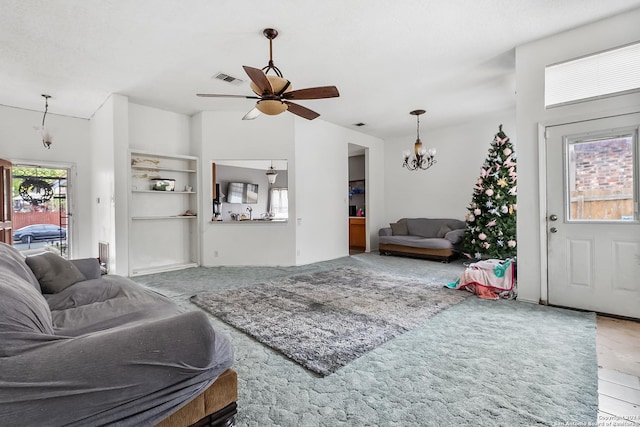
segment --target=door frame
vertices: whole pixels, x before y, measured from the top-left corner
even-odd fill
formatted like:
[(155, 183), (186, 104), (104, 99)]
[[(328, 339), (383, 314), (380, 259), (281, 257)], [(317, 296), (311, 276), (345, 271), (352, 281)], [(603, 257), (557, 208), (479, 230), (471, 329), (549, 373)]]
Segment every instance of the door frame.
[(74, 231), (76, 227), (76, 220), (74, 214), (76, 205), (76, 199), (77, 195), (75, 190), (76, 186), (77, 172), (77, 167), (75, 163), (49, 161), (18, 159), (10, 159), (13, 165), (19, 165), (48, 168), (53, 169), (68, 169), (67, 184), (67, 255), (70, 259), (75, 257), (74, 249), (77, 245)]
[(546, 122), (538, 122), (537, 126), (538, 134), (538, 173), (539, 237), (539, 244), (540, 250), (539, 254), (540, 268), (540, 297), (539, 304), (548, 305), (548, 286), (549, 282), (548, 273), (548, 268), (547, 217), (547, 171), (546, 152), (547, 128), (603, 119), (624, 115), (640, 113), (640, 106), (634, 106), (617, 110), (602, 112), (581, 116), (569, 116), (562, 118), (553, 119)]

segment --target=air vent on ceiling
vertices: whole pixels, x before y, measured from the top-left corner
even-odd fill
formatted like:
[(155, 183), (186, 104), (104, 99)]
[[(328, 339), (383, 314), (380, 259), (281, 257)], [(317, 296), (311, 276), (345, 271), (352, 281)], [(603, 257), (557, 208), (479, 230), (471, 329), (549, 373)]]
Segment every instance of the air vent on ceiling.
[(214, 76), (215, 79), (223, 80), (224, 81), (235, 85), (239, 85), (243, 83), (243, 80), (229, 75), (221, 72), (220, 72), (215, 75)]

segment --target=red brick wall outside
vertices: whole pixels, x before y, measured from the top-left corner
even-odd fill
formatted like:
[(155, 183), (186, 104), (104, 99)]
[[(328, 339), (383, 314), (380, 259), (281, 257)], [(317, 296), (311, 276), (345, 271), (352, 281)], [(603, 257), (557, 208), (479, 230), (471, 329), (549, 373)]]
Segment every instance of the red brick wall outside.
[(633, 164), (631, 139), (627, 138), (591, 143), (583, 143), (575, 145), (576, 182), (575, 191), (600, 190), (606, 189), (612, 192), (632, 188), (633, 178)]
[(633, 201), (633, 150), (631, 138), (610, 139), (591, 143), (582, 143), (574, 145), (575, 165), (575, 187), (571, 193), (570, 219), (595, 220), (618, 220), (634, 216)]

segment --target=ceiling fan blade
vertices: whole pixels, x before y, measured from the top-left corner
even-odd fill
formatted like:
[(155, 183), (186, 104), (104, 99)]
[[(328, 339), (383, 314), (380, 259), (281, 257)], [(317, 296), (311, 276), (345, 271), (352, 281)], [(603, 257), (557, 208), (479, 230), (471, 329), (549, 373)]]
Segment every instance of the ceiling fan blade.
[(304, 89), (295, 90), (285, 93), (281, 96), (286, 99), (297, 100), (302, 100), (321, 99), (326, 98), (339, 97), (338, 89), (334, 86), (325, 86), (321, 87), (317, 87)]
[(253, 99), (261, 99), (260, 97), (254, 96), (235, 95), (223, 94), (208, 94), (198, 93), (197, 96), (202, 97), (213, 97), (230, 98), (234, 98)]
[(312, 120), (320, 116), (318, 113), (300, 105), (288, 101), (284, 101), (288, 107), (288, 111), (305, 119)]
[(258, 109), (254, 107), (254, 108), (247, 113), (242, 119), (243, 120), (252, 120), (258, 117), (261, 113)]
[(267, 77), (262, 70), (255, 68), (247, 66), (243, 66), (245, 71), (255, 85), (259, 88), (263, 95), (273, 95), (273, 90), (272, 86)]

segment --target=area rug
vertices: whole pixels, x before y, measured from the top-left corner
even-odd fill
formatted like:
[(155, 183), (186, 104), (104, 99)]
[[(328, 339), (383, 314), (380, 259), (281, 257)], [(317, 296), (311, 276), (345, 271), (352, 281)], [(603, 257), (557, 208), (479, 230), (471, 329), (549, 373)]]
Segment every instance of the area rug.
[(466, 299), (471, 294), (445, 289), (442, 284), (429, 283), (415, 278), (407, 278), (349, 267), (335, 269), (281, 278), (234, 290), (200, 293), (190, 298), (193, 303), (225, 322), (246, 333), (312, 371), (324, 376), (330, 374), (385, 342), (418, 326), (435, 314)]

